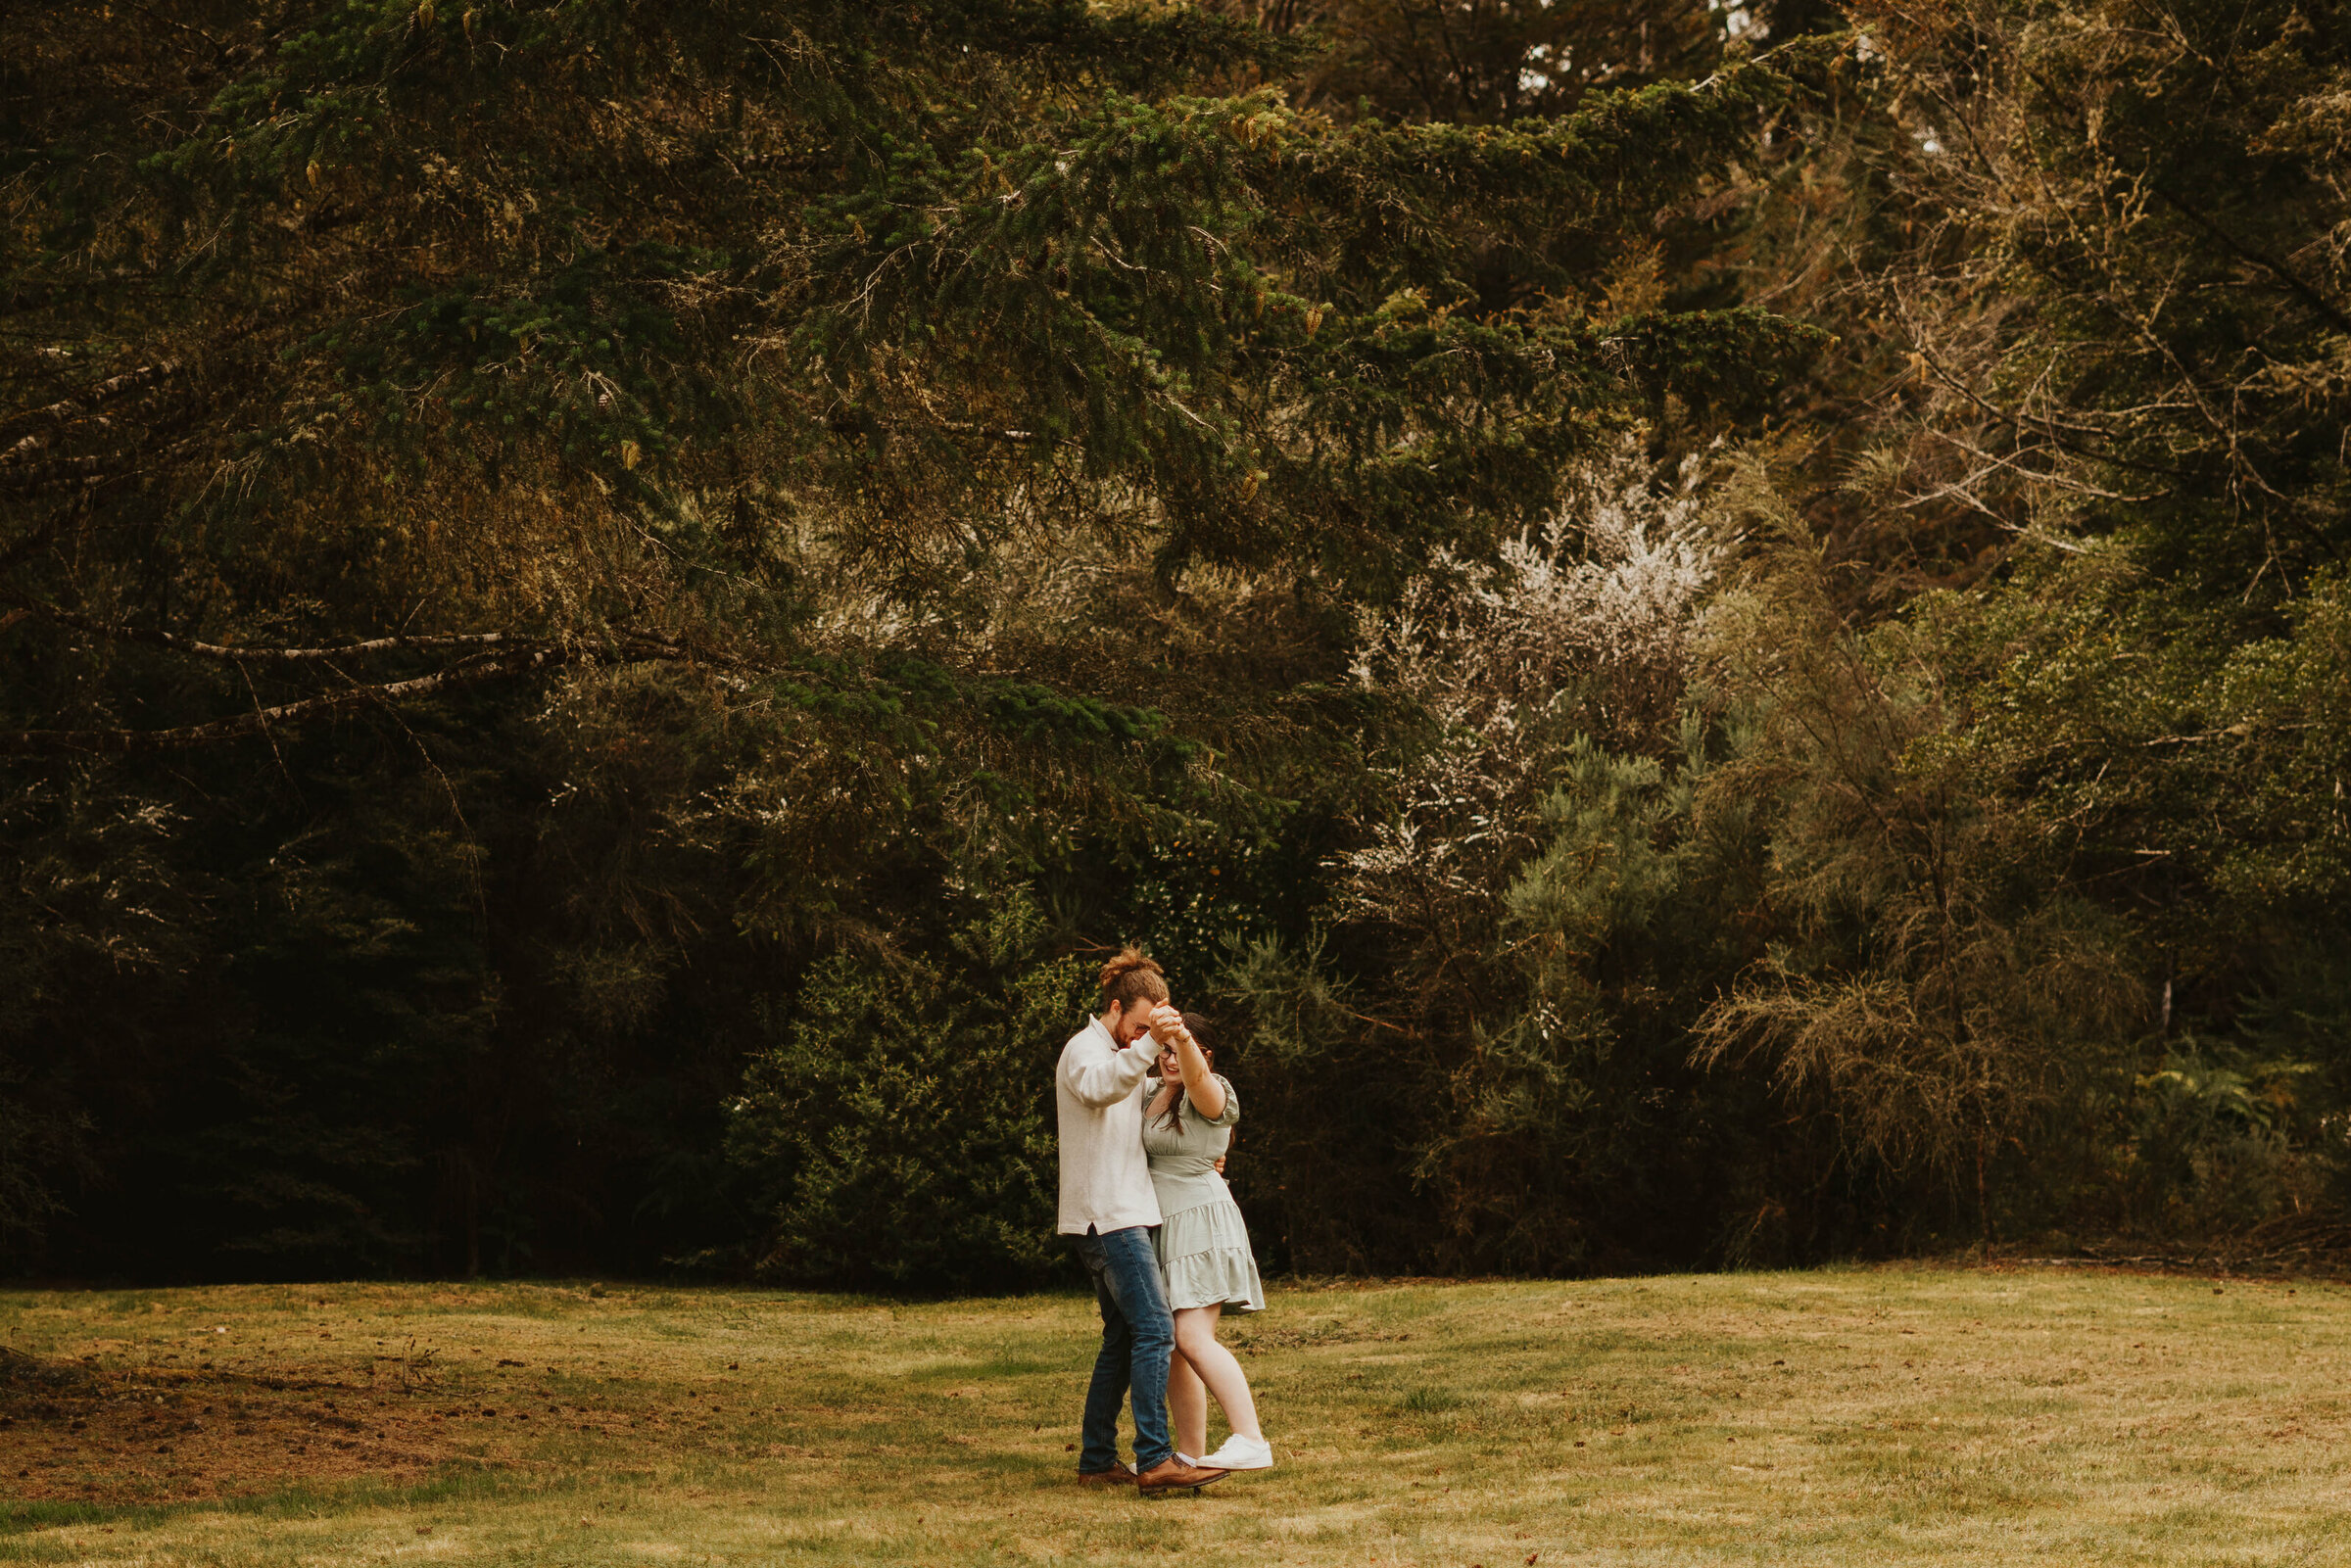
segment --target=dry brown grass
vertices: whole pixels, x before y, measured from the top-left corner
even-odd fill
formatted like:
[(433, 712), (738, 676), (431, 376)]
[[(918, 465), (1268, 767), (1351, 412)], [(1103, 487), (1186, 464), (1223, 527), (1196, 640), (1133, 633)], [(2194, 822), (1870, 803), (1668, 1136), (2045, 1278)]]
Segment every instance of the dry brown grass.
[(1276, 1290), (1271, 1312), (1234, 1330), (1284, 1462), (1199, 1498), (1151, 1504), (1075, 1488), (1070, 1455), (1090, 1345), (1090, 1304), (1069, 1296), (922, 1304), (736, 1291), (590, 1291), (584, 1286), (244, 1288), (144, 1293), (0, 1295), (0, 1340), (71, 1370), (64, 1385), (6, 1384), (0, 1561), (265, 1564), (392, 1561), (1066, 1564), (1161, 1562), (1189, 1555), (1293, 1565), (2117, 1563), (2351, 1563), (2350, 1292), (2328, 1283), (2216, 1281), (2105, 1272), (1905, 1268), (1571, 1283), (1371, 1284)]

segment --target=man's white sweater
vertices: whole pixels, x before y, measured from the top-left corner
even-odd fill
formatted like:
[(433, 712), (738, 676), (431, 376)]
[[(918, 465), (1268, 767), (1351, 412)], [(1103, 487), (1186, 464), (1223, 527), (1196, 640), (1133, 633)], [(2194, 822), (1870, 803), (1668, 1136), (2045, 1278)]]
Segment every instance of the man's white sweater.
[(1056, 1070), (1060, 1186), (1058, 1230), (1063, 1234), (1084, 1234), (1090, 1227), (1098, 1232), (1162, 1223), (1142, 1143), (1144, 1081), (1157, 1054), (1149, 1049), (1121, 1049), (1098, 1017), (1066, 1044)]

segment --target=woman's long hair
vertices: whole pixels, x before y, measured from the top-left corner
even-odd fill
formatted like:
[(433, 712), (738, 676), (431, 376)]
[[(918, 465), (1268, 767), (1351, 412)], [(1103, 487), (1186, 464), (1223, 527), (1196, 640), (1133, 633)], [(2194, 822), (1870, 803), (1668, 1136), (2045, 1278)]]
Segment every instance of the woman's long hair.
[[(1214, 1051), (1210, 1026), (1202, 1016), (1188, 1012), (1181, 1015), (1183, 1024), (1198, 1045), (1213, 1070)], [(1188, 1097), (1179, 1076), (1174, 1080), (1174, 1092), (1167, 1110), (1160, 1119), (1160, 1126), (1178, 1133), (1182, 1131), (1182, 1109)]]

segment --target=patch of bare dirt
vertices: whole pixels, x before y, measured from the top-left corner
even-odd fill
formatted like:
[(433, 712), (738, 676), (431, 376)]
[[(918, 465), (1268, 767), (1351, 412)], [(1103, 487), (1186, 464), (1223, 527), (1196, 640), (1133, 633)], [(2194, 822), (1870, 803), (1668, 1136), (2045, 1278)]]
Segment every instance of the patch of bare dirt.
[(0, 1493), (17, 1499), (116, 1503), (196, 1500), (271, 1493), (298, 1485), (335, 1485), (366, 1480), (395, 1486), (421, 1482), (442, 1465), (505, 1463), (524, 1435), (520, 1422), (548, 1426), (555, 1413), (443, 1397), (428, 1388), (358, 1389), (312, 1377), (261, 1375), (218, 1370), (117, 1369), (31, 1357), (0, 1347)]

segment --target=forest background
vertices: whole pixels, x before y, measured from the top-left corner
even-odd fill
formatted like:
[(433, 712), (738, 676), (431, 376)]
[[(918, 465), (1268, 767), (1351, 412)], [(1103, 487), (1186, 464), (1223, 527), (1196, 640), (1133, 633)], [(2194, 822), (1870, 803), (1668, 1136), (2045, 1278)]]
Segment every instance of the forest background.
[(1084, 5), (1072, 0), (168, 0), (0, 9), (0, 1267), (51, 1276), (166, 1278), (691, 1269), (857, 1287), (991, 1288), (1052, 1273), (1049, 1069), (1106, 948), (1139, 940), (1206, 1015), (1246, 1109), (1232, 1177), (1268, 1264), (1310, 1271), (1528, 1272), (1779, 1263), (1975, 1245), (2326, 1247), (2351, 1223), (2351, 10), (2337, 0), (1365, 0)]

